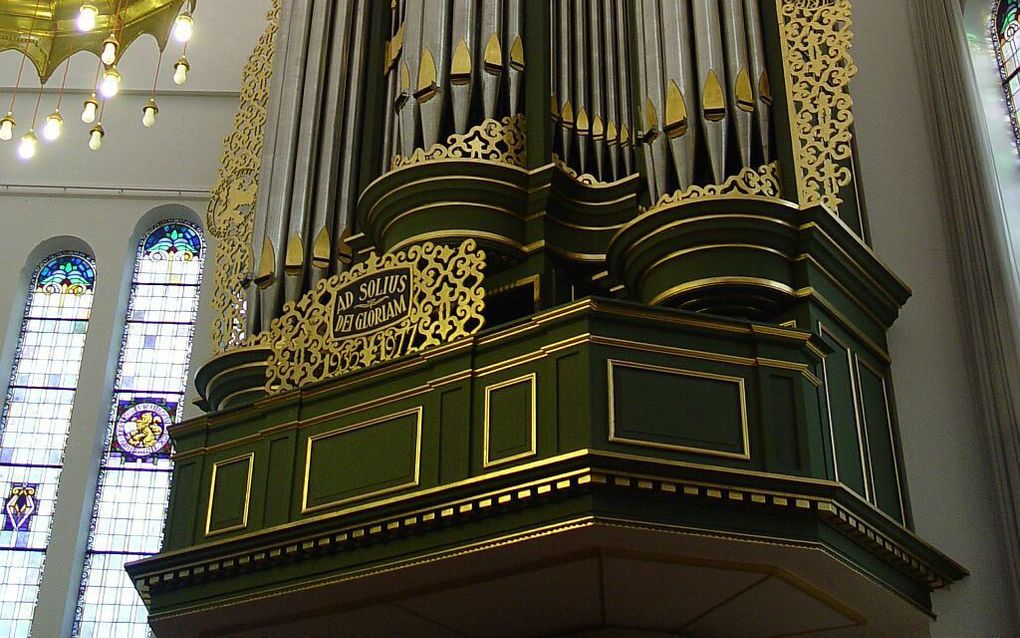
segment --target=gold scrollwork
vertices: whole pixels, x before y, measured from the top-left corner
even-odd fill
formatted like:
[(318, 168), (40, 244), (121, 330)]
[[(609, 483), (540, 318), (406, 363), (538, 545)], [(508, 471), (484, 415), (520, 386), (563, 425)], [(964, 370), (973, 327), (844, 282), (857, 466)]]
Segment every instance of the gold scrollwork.
[(567, 164), (554, 152), (552, 158), (554, 164), (569, 177), (575, 181), (588, 186), (595, 186), (605, 184), (593, 175), (588, 173), (580, 174), (574, 169)]
[[(263, 336), (272, 351), (267, 363), (267, 393), (277, 393), (338, 376), (474, 334), (483, 326), (484, 292), (482, 287), (485, 256), (472, 239), (455, 247), (426, 243), (412, 246), (404, 251), (372, 255), (347, 272), (325, 279), (298, 301), (286, 303), (282, 317), (273, 320), (271, 327)], [(342, 295), (358, 282), (396, 270), (410, 271), (409, 306), (377, 329), (344, 336), (334, 329), (339, 311), (345, 310)]]
[(850, 54), (852, 39), (852, 12), (850, 0), (778, 0), (784, 57), (789, 86), (789, 109), (794, 130), (795, 156), (800, 204), (805, 207), (822, 204), (834, 212), (842, 202), (841, 191), (852, 183), (853, 175), (846, 163), (852, 158), (852, 99), (847, 88), (857, 69)]
[(218, 180), (212, 191), (207, 218), (208, 232), (218, 240), (215, 261), (215, 275), (213, 345), (215, 353), (221, 353), (242, 343), (245, 338), (245, 295), (243, 283), (253, 269), (254, 257), (251, 252), (255, 201), (257, 195), (267, 109), (282, 0), (273, 0), (272, 8), (267, 15), (267, 26), (243, 70), (239, 107), (234, 120), (234, 129), (225, 139)]
[(651, 210), (707, 197), (748, 196), (757, 196), (773, 198), (779, 198), (781, 194), (781, 189), (778, 178), (778, 165), (774, 162), (763, 166), (758, 169), (745, 169), (719, 185), (694, 186), (686, 190), (663, 195), (653, 206)]
[(449, 136), (446, 144), (437, 144), (428, 150), (417, 149), (409, 156), (394, 155), (391, 161), (391, 170), (433, 161), (462, 159), (487, 161), (521, 167), (525, 165), (525, 121), (522, 113), (509, 117), (505, 117), (500, 120), (488, 119), (461, 135), (456, 134)]

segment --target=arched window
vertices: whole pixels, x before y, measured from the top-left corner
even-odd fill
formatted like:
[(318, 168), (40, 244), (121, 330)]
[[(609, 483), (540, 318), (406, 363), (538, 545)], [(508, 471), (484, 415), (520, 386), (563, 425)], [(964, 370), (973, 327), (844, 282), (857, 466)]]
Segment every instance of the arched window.
[(998, 0), (992, 12), (992, 36), (1003, 87), (1005, 92), (1015, 137), (1020, 141), (1020, 121), (1018, 121), (1018, 110), (1020, 110), (1020, 0)]
[(136, 257), (125, 330), (120, 354), (107, 439), (103, 454), (73, 633), (83, 637), (145, 637), (148, 633), (146, 610), (124, 570), (124, 564), (160, 551), (163, 522), (168, 501), (171, 469), (169, 425), (180, 420), (199, 297), (205, 244), (197, 227), (182, 221), (168, 221), (156, 226), (140, 242)]
[(0, 638), (28, 637), (48, 545), (56, 495), (94, 295), (95, 263), (83, 254), (68, 252), (50, 256), (41, 263), (32, 278), (0, 427), (0, 496), (3, 500), (3, 523), (0, 531)]

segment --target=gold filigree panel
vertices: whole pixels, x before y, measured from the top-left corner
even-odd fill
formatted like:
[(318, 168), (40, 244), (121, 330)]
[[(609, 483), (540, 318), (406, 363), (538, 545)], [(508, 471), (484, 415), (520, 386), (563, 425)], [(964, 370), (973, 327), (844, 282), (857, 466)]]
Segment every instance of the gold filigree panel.
[(260, 336), (272, 349), (267, 365), (267, 392), (273, 394), (332, 378), (474, 334), (483, 326), (484, 291), (482, 287), (485, 256), (472, 239), (456, 247), (424, 243), (399, 252), (372, 255), (346, 272), (321, 281), (299, 301), (287, 303), (282, 316), (273, 320), (270, 329)]
[(664, 195), (651, 208), (655, 209), (708, 197), (747, 196), (757, 196), (777, 199), (781, 197), (781, 188), (778, 177), (778, 165), (774, 162), (756, 169), (745, 169), (736, 175), (731, 177), (720, 185), (695, 186), (686, 190)]
[(267, 26), (243, 71), (239, 107), (234, 120), (234, 129), (225, 139), (218, 180), (212, 190), (207, 219), (209, 233), (218, 240), (215, 259), (213, 345), (215, 353), (221, 353), (242, 343), (245, 338), (245, 281), (253, 271), (254, 257), (251, 251), (255, 203), (258, 189), (268, 101), (282, 0), (273, 0), (273, 5), (267, 16)]
[(511, 117), (505, 117), (500, 120), (488, 119), (461, 135), (455, 134), (450, 136), (445, 144), (437, 144), (427, 150), (417, 148), (411, 156), (395, 155), (391, 161), (391, 170), (433, 161), (462, 159), (487, 161), (521, 167), (525, 166), (525, 139), (524, 116), (519, 114)]
[(857, 69), (850, 54), (852, 39), (852, 13), (850, 0), (778, 0), (784, 63), (788, 82), (790, 118), (793, 131), (799, 200), (802, 206), (823, 205), (835, 212), (843, 201), (839, 193), (852, 183), (853, 176), (848, 164), (852, 156), (852, 100), (848, 90), (849, 84)]

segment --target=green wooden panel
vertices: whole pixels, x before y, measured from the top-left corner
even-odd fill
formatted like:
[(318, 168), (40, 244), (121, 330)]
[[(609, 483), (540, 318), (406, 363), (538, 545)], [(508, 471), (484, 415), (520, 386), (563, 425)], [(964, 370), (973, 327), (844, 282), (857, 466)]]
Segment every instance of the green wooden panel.
[(195, 509), (195, 505), (198, 500), (199, 482), (199, 464), (195, 461), (188, 461), (175, 464), (172, 494), (169, 505), (169, 511), (176, 515), (167, 518), (165, 537), (165, 545), (168, 550), (178, 549), (194, 543), (193, 533), (195, 522), (200, 519)]
[(770, 408), (769, 421), (770, 440), (767, 442), (770, 449), (770, 471), (783, 471), (798, 472), (802, 467), (800, 448), (799, 429), (797, 421), (798, 413), (795, 380), (789, 376), (770, 375), (768, 383), (769, 388), (768, 399)]
[(303, 510), (308, 511), (338, 505), (349, 501), (415, 486), (419, 479), (422, 410), (418, 408), (371, 421), (325, 432), (311, 437), (307, 441)]
[(579, 351), (557, 358), (556, 363), (556, 396), (558, 443), (558, 451), (562, 453), (587, 447), (589, 445), (591, 426), (591, 417), (588, 404), (590, 395), (579, 396), (578, 387), (588, 387), (586, 360)]
[(462, 480), (470, 476), (470, 449), (465, 443), (470, 438), (470, 415), (469, 392), (465, 387), (458, 387), (442, 392), (440, 400), (440, 483), (446, 483)]
[(533, 455), (535, 451), (536, 403), (536, 375), (532, 374), (527, 376), (487, 386), (485, 390), (485, 421), (484, 425), (485, 465), (507, 462)]
[(832, 441), (835, 451), (836, 465), (838, 480), (852, 489), (862, 496), (867, 496), (865, 473), (857, 410), (855, 403), (855, 382), (850, 351), (834, 340), (828, 339), (835, 352), (828, 355), (824, 362), (825, 390), (827, 399)]
[(748, 456), (747, 441), (748, 432), (746, 400), (743, 379), (697, 371), (612, 361), (610, 365), (611, 384), (610, 393), (610, 438), (616, 442), (636, 444), (744, 458)]
[(868, 448), (870, 452), (872, 474), (874, 481), (874, 498), (878, 507), (897, 520), (903, 520), (896, 456), (891, 430), (890, 415), (884, 379), (868, 366), (862, 364), (858, 366), (861, 389), (861, 400), (868, 438)]
[(253, 455), (248, 454), (215, 462), (211, 479), (210, 498), (206, 529), (206, 535), (242, 529), (247, 525), (248, 511), (249, 506)]
[(291, 507), (293, 471), (295, 457), (296, 433), (292, 431), (283, 436), (274, 438), (269, 441), (268, 482), (266, 489), (264, 525), (269, 526), (283, 524), (289, 521)]

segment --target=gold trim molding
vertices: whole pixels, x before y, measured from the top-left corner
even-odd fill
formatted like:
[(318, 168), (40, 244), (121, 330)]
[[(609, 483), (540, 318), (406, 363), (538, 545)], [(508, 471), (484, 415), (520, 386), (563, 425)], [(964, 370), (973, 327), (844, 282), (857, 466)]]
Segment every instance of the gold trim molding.
[[(537, 390), (536, 386), (537, 374), (533, 372), (527, 375), (486, 386), (484, 392), (483, 458), (483, 468), (488, 468), (513, 462), (534, 456), (537, 452)], [(521, 453), (495, 459), (490, 458), (490, 427), (491, 405), (490, 401), (492, 392), (522, 384), (528, 383), (530, 390), (530, 408), (529, 412), (530, 422), (529, 430), (530, 448)]]
[[(607, 363), (608, 379), (609, 442), (709, 456), (747, 461), (751, 461), (748, 415), (745, 381), (743, 378), (691, 370), (652, 365), (620, 360), (609, 359)], [(742, 453), (726, 452), (709, 448), (700, 448), (618, 436), (616, 432), (616, 400), (614, 374), (615, 368), (627, 368), (705, 380), (732, 383), (738, 387), (740, 399), (739, 404), (741, 419)]]
[(464, 133), (449, 136), (446, 144), (436, 144), (427, 150), (417, 148), (410, 156), (394, 155), (391, 161), (391, 171), (415, 165), (441, 160), (451, 160), (484, 161), (520, 167), (525, 167), (525, 120), (523, 115), (519, 114), (514, 116), (505, 117), (500, 120), (488, 119)]
[(852, 129), (854, 120), (849, 85), (857, 70), (849, 51), (853, 42), (851, 0), (777, 0), (784, 65), (788, 83), (788, 105), (793, 137), (799, 203), (804, 208), (821, 204), (834, 213), (843, 202), (839, 193), (853, 181), (852, 171), (847, 163), (852, 157)]
[[(212, 468), (210, 483), (205, 532), (206, 537), (247, 529), (255, 452), (245, 454), (214, 462)], [(215, 530), (211, 529), (211, 520), (214, 504), (214, 497), (217, 484), (217, 475), (220, 467), (243, 462), (247, 462), (247, 475), (242, 520), (240, 524)]]
[[(420, 483), (423, 406), (410, 409), (351, 425), (345, 426), (315, 435), (309, 437), (306, 445), (301, 514), (307, 514), (408, 489), (418, 487)], [(409, 415), (416, 415), (415, 453), (414, 476), (413, 480), (389, 487), (308, 507), (308, 494), (313, 444), (324, 439), (349, 433), (353, 431), (391, 422)]]
[(777, 162), (772, 162), (757, 169), (747, 168), (718, 185), (694, 186), (686, 190), (663, 195), (649, 210), (655, 210), (682, 203), (704, 198), (755, 196), (776, 199), (782, 198), (781, 188), (778, 176), (779, 169)]
[(245, 339), (245, 292), (243, 283), (254, 269), (254, 257), (250, 248), (253, 233), (255, 204), (259, 185), (267, 110), (282, 0), (273, 0), (272, 8), (267, 15), (267, 26), (243, 70), (239, 108), (234, 119), (234, 129), (225, 139), (218, 179), (212, 190), (207, 215), (208, 232), (217, 240), (215, 263), (213, 306), (213, 351), (219, 354), (242, 344)]

